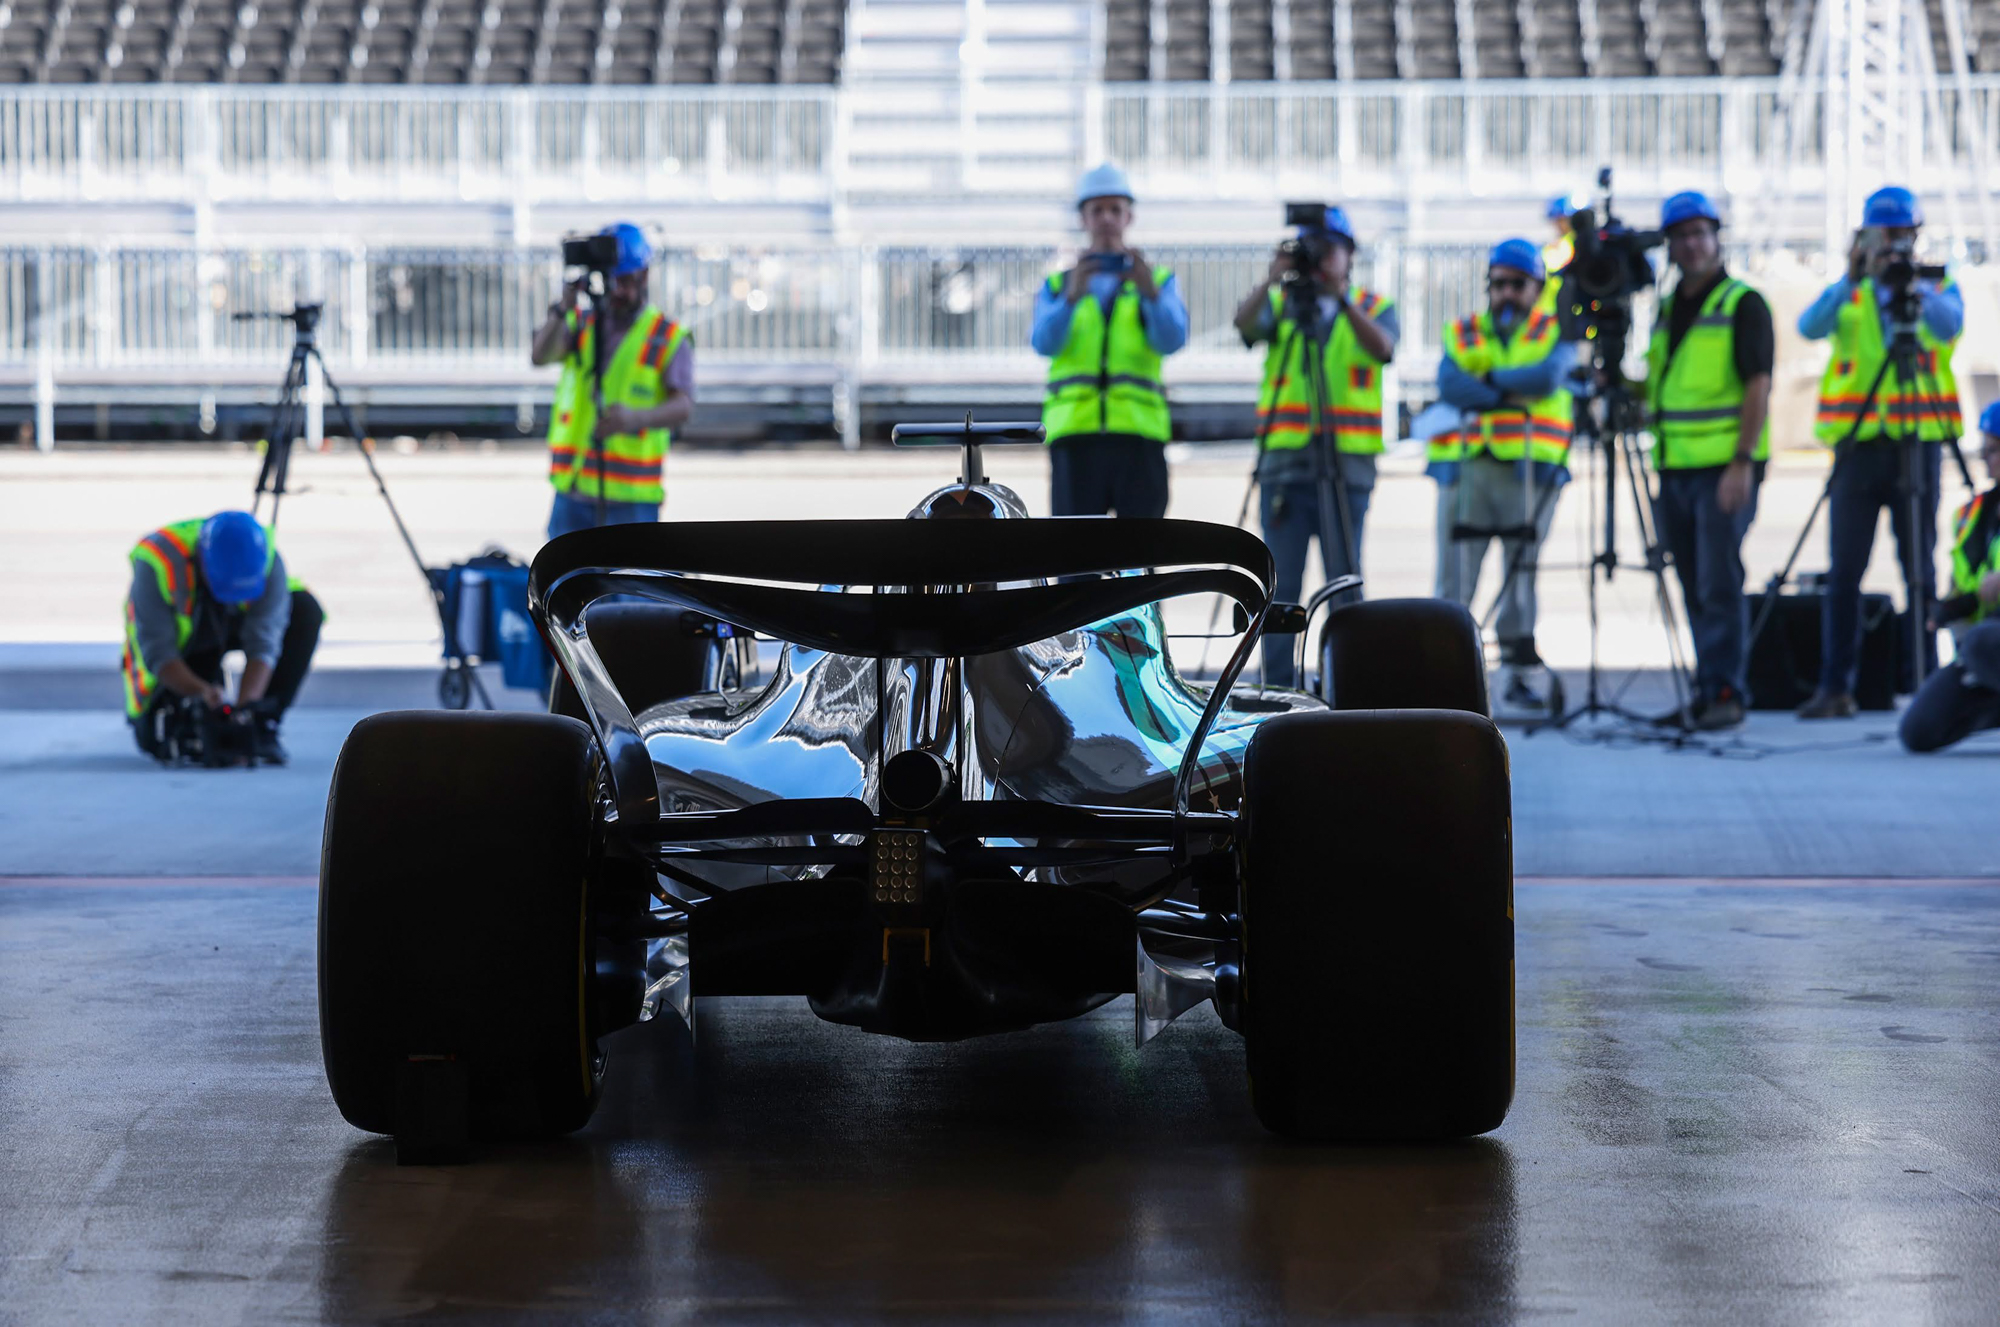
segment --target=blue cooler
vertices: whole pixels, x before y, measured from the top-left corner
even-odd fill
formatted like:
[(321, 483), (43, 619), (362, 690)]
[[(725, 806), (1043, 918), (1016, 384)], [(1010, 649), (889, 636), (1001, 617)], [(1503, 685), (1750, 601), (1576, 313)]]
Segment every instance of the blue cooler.
[(483, 568), (483, 574), (488, 596), (487, 628), (493, 649), (486, 657), (499, 659), (506, 687), (548, 692), (553, 672), (553, 660), (529, 617), (527, 594), (529, 571), (527, 567)]

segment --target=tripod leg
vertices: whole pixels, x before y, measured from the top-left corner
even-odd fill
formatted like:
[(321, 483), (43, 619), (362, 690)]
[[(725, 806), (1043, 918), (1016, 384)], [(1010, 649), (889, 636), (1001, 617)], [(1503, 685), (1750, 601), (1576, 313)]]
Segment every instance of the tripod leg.
[(433, 584), (414, 540), (398, 509), (376, 464), (371, 449), (360, 432), (342, 395), (315, 346), (310, 352), (318, 362), (324, 384), (335, 405), (340, 417), (389, 511), (393, 524), (437, 605), (442, 621), (443, 601), (442, 590)]
[[(1197, 674), (1205, 676), (1210, 644), (1217, 632), (1223, 605), (1223, 598), (1217, 595), (1204, 636)], [(1258, 485), (1257, 475), (1253, 462), (1253, 469), (1247, 483), (1244, 495), (1235, 524), (1237, 529), (1246, 529), (1248, 516)], [(1261, 430), (1260, 437), (1268, 430)], [(1257, 454), (1261, 455), (1261, 444)]]

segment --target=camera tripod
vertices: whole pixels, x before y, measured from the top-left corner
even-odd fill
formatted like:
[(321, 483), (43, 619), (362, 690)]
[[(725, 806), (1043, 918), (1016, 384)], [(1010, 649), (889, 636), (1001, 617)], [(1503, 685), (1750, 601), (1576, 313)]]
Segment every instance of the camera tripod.
[[(1914, 291), (1899, 292), (1892, 305), (1888, 352), (1875, 374), (1844, 437), (1834, 444), (1834, 464), (1782, 568), (1767, 581), (1764, 601), (1746, 639), (1746, 655), (1767, 625), (1783, 586), (1789, 582), (1806, 541), (1854, 448), (1878, 442), (1899, 447), (1902, 472), (1898, 485), (1904, 508), (1904, 540), (1898, 540), (1906, 591), (1911, 690), (1921, 687), (1929, 670), (1928, 623), (1933, 604), (1920, 561), (1924, 554), (1918, 547), (1926, 510), (1934, 516), (1938, 495), (1931, 492), (1923, 428), (1926, 421), (1936, 423), (1940, 447), (1948, 445), (1967, 490), (1978, 490), (1943, 408), (1935, 373), (1926, 369), (1916, 326), (1920, 310), (1913, 305)], [(1860, 443), (1857, 436), (1878, 401), (1882, 384), (1893, 371), (1900, 399), (1918, 404), (1904, 431), (1899, 431), (1894, 410), (1883, 412), (1881, 437)]]
[[(1643, 450), (1639, 441), (1640, 407), (1614, 378), (1604, 394), (1602, 424), (1587, 406), (1578, 413), (1578, 433), (1594, 441), (1603, 460), (1603, 491), (1591, 493), (1595, 516), (1587, 593), (1590, 650), (1584, 698), (1576, 708), (1528, 729), (1529, 734), (1546, 728), (1565, 729), (1580, 719), (1607, 715), (1650, 727), (1654, 720), (1621, 705), (1617, 695), (1605, 696), (1601, 658), (1600, 574), (1608, 586), (1621, 564), (1618, 537), (1621, 468), (1635, 526), (1644, 550), (1643, 567), (1653, 577), (1655, 601), (1668, 646), (1668, 670), (1677, 713), (1687, 713), (1693, 689), (1666, 578), (1667, 557), (1658, 535), (1654, 497), (1645, 475)], [(1623, 338), (1618, 335), (1600, 349), (1599, 368), (1621, 362)], [(1680, 746), (1696, 740), (1692, 733), (1667, 729), (1658, 739)], [(1586, 483), (1594, 489), (1596, 470), (1588, 470)]]
[[(443, 586), (428, 570), (375, 462), (372, 445), (361, 431), (326, 366), (316, 341), (316, 331), (324, 306), (317, 302), (295, 304), (289, 312), (262, 311), (234, 313), (233, 321), (283, 321), (291, 324), (295, 333), (287, 368), (266, 434), (264, 454), (253, 494), (252, 513), (256, 515), (267, 493), (270, 499), (267, 524), (275, 534), (281, 501), (288, 492), (289, 468), (296, 436), (304, 421), (305, 404), (302, 398), (311, 367), (317, 367), (320, 378), (381, 497), (402, 542), (423, 579), (448, 640), (451, 626), (446, 622)], [(488, 709), (493, 707), (475, 671), (469, 679)]]

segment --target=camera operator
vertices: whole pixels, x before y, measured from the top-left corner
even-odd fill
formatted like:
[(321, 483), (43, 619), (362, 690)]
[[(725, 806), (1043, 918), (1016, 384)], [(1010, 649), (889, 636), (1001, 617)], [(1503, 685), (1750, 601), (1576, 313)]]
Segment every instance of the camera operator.
[(1044, 432), (1051, 460), (1051, 513), (1154, 518), (1164, 517), (1169, 501), (1169, 474), (1163, 445), (1171, 439), (1171, 421), (1162, 378), (1163, 358), (1181, 349), (1188, 335), (1188, 314), (1171, 270), (1153, 266), (1124, 237), (1134, 217), (1132, 191), (1123, 170), (1105, 164), (1087, 172), (1079, 182), (1075, 203), (1090, 246), (1067, 271), (1051, 274), (1037, 296), (1030, 338), (1034, 351), (1051, 359), (1043, 411)]
[(1741, 547), (1753, 517), (1769, 451), (1768, 410), (1775, 351), (1774, 331), (1769, 306), (1758, 292), (1726, 272), (1721, 257), (1719, 212), (1705, 195), (1691, 191), (1672, 195), (1663, 204), (1661, 228), (1680, 280), (1662, 299), (1648, 347), (1645, 395), (1656, 438), (1652, 456), (1660, 480), (1655, 515), (1681, 585), (1697, 661), (1690, 710), (1664, 721), (1709, 732), (1740, 725), (1747, 705), (1747, 641), (1749, 625)]
[(1988, 405), (1980, 417), (1980, 454), (1992, 486), (1958, 509), (1952, 531), (1952, 596), (1936, 605), (1935, 625), (1948, 625), (1955, 635), (1956, 661), (1928, 677), (1902, 715), (1899, 737), (1911, 752), (1930, 752), (1949, 746), (1978, 731), (2000, 727), (2000, 401)]
[(1554, 232), (1552, 240), (1542, 247), (1541, 254), (1546, 280), (1536, 306), (1537, 311), (1553, 315), (1557, 313), (1559, 293), (1563, 285), (1562, 271), (1572, 261), (1575, 251), (1572, 219), (1581, 207), (1574, 195), (1565, 194), (1549, 200), (1544, 213)]
[[(1350, 284), (1356, 240), (1343, 210), (1328, 206), (1319, 225), (1299, 225), (1294, 241), (1280, 245), (1264, 280), (1251, 289), (1234, 314), (1234, 324), (1247, 345), (1268, 344), (1258, 400), (1260, 448), (1256, 469), (1263, 536), (1275, 559), (1277, 601), (1299, 602), (1309, 547), (1322, 530), (1309, 378), (1304, 369), (1304, 340), (1280, 286), (1295, 285), (1316, 295), (1317, 318), (1324, 331), (1324, 378), (1329, 394), (1324, 425), (1337, 447), (1333, 457), (1346, 499), (1345, 521), (1335, 512), (1326, 526), (1335, 532), (1334, 541), (1320, 540), (1321, 565), (1328, 580), (1360, 571), (1365, 519), (1376, 476), (1376, 456), (1382, 452), (1382, 370), (1393, 358), (1400, 327), (1393, 301)], [(1263, 641), (1265, 680), (1286, 687), (1293, 682), (1292, 643), (1289, 637), (1269, 636)]]
[(171, 523), (142, 538), (129, 554), (133, 575), (125, 607), (125, 639), (121, 663), (128, 721), (141, 751), (165, 758), (162, 708), (172, 696), (192, 699), (218, 713), (231, 706), (222, 688), (222, 658), (229, 650), (241, 650), (247, 658), (231, 717), (250, 726), (250, 750), (259, 762), (282, 766), (288, 757), (279, 739), (279, 726), (308, 671), (324, 615), (312, 594), (290, 579), (264, 528), (249, 512), (225, 511), (206, 518)]
[[(1919, 202), (1909, 189), (1888, 186), (1869, 196), (1843, 278), (1830, 286), (1797, 320), (1801, 336), (1834, 341), (1821, 389), (1816, 436), (1838, 449), (1829, 497), (1829, 570), (1822, 622), (1822, 667), (1817, 689), (1797, 713), (1804, 719), (1852, 717), (1858, 708), (1853, 694), (1860, 640), (1860, 585), (1871, 552), (1881, 508), (1889, 507), (1909, 599), (1934, 600), (1936, 505), (1940, 494), (1941, 442), (1960, 433), (1959, 400), (1950, 360), (1964, 322), (1961, 292), (1948, 278), (1938, 283), (1914, 278), (1911, 254), (1924, 217)], [(1913, 303), (1920, 356), (1918, 382), (1902, 384), (1893, 367), (1882, 377), (1874, 401), (1863, 415), (1864, 400), (1888, 356), (1889, 333), (1899, 303)], [(1929, 489), (1912, 531), (1903, 488), (1906, 463), (1895, 437), (1921, 439), (1920, 467)], [(1934, 667), (1935, 641), (1927, 646)]]
[[(638, 226), (622, 221), (599, 233), (616, 239), (617, 261), (604, 274), (605, 297), (580, 315), (577, 304), (587, 277), (568, 282), (533, 338), (531, 356), (533, 365), (562, 364), (549, 430), (550, 478), (555, 494), (547, 531), (549, 538), (597, 525), (600, 483), (598, 443), (602, 444), (604, 524), (656, 522), (663, 499), (663, 465), (671, 434), (691, 417), (694, 401), (693, 347), (685, 329), (647, 301), (651, 247)], [(606, 336), (602, 418), (594, 403), (596, 336)]]
[(1505, 675), (1502, 704), (1517, 710), (1545, 710), (1548, 703), (1528, 679), (1542, 664), (1535, 645), (1537, 557), (1550, 527), (1560, 487), (1566, 482), (1574, 403), (1565, 385), (1574, 367), (1574, 344), (1562, 339), (1557, 317), (1539, 308), (1546, 275), (1541, 255), (1530, 240), (1515, 238), (1496, 244), (1489, 255), (1487, 310), (1458, 320), (1446, 332), (1438, 382), (1441, 399), (1460, 410), (1460, 427), (1430, 440), (1428, 473), (1438, 481), (1438, 596), (1470, 605), (1491, 541), (1501, 541), (1503, 590), (1495, 625)]

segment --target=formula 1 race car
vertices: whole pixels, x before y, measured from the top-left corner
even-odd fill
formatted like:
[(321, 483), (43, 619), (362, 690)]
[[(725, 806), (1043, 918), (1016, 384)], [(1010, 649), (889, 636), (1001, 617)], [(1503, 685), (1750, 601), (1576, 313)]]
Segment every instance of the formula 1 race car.
[[(1488, 713), (1483, 653), (1470, 616), (1443, 601), (1375, 601), (1317, 610), (1272, 602), (1272, 558), (1260, 539), (1234, 528), (1176, 520), (1030, 519), (1017, 495), (983, 476), (981, 442), (1039, 436), (1033, 424), (914, 429), (962, 435), (962, 475), (900, 520), (615, 525), (556, 538), (533, 561), (531, 611), (560, 665), (549, 714), (397, 712), (364, 719), (343, 746), (329, 796), (321, 872), (319, 986), (324, 1064), (338, 1109), (357, 1128), (396, 1136), (404, 1160), (446, 1159), (474, 1139), (554, 1136), (583, 1126), (599, 1099), (605, 1034), (660, 1013), (694, 1022), (694, 996), (803, 995), (820, 1018), (902, 1038), (948, 1041), (1073, 1017), (1130, 994), (1139, 1045), (1203, 1000), (1244, 1039), (1254, 1111), (1273, 1132), (1308, 1139), (1434, 1139), (1482, 1133), (1502, 1122), (1513, 1092), (1512, 860), (1508, 757)], [(1176, 670), (1162, 603), (1217, 594), (1237, 610), (1230, 657), (1209, 684)], [(1319, 675), (1309, 691), (1237, 685), (1263, 635), (1313, 639)]]

